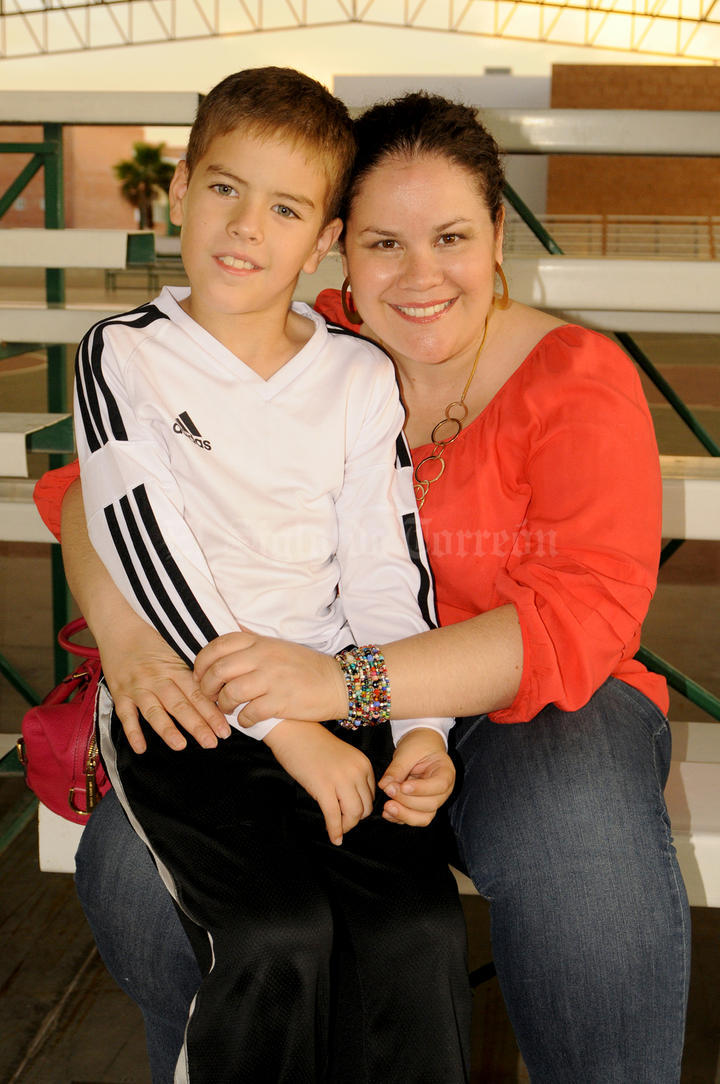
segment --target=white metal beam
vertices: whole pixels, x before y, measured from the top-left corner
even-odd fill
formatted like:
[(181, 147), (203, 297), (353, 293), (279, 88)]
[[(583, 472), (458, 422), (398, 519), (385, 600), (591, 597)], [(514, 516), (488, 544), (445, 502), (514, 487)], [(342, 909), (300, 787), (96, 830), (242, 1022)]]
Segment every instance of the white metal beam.
[(69, 91), (0, 91), (0, 122), (4, 124), (32, 124), (55, 123), (81, 125), (89, 124), (110, 125), (192, 125), (201, 95), (195, 92), (146, 92), (126, 91), (118, 92), (102, 91), (93, 93)]
[[(564, 154), (682, 156), (720, 156), (720, 112), (708, 111), (610, 110), (554, 109), (548, 110), (496, 109), (482, 111), (481, 116), (505, 152), (517, 154)], [(192, 125), (201, 96), (197, 93), (169, 92), (68, 92), (0, 91), (0, 124), (25, 124), (60, 123), (75, 124)]]
[(640, 5), (636, 0), (478, 0), (394, 0), (351, 2), (344, 0), (303, 0), (302, 10), (288, 0), (202, 0), (110, 0), (106, 3), (58, 0), (3, 0), (0, 16), (0, 56), (8, 58), (174, 41), (198, 40), (211, 36), (233, 36), (280, 30), (362, 23), (374, 26), (437, 31), (476, 37), (492, 37), (520, 41), (534, 41), (661, 56), (682, 56), (715, 64), (720, 54), (720, 24), (715, 0), (658, 0)]

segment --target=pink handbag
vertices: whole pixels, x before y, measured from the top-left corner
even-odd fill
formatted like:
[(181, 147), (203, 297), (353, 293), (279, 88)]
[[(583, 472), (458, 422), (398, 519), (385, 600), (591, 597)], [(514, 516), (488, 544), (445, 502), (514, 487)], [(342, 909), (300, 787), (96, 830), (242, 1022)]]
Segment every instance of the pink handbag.
[(99, 757), (95, 728), (95, 710), (101, 665), (97, 648), (75, 645), (70, 637), (88, 627), (82, 617), (65, 625), (58, 634), (58, 642), (67, 651), (82, 658), (78, 667), (44, 698), (43, 702), (26, 713), (22, 722), (22, 736), (18, 741), (18, 756), (25, 769), (26, 782), (43, 804), (62, 817), (83, 825), (95, 806), (111, 786)]

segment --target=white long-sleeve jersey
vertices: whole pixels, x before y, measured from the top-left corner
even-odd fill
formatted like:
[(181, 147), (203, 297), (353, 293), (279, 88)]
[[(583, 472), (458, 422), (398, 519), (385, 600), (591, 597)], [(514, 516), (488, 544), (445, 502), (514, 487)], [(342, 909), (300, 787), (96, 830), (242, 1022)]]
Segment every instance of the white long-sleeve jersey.
[[(293, 307), (316, 325), (310, 341), (268, 380), (263, 379), (186, 314), (179, 304), (188, 290), (166, 287), (153, 302), (93, 326), (79, 346), (76, 362), (75, 423), (85, 509), (91, 541), (126, 599), (190, 665), (206, 642), (241, 625), (333, 654), (350, 643), (387, 642), (423, 631), (434, 624), (434, 594), (412, 487), (412, 468), (402, 434), (403, 415), (391, 361), (370, 343), (328, 325), (305, 304)], [(420, 724), (448, 734), (449, 718), (393, 721), (394, 740)], [(244, 732), (261, 739), (278, 720), (265, 720)]]

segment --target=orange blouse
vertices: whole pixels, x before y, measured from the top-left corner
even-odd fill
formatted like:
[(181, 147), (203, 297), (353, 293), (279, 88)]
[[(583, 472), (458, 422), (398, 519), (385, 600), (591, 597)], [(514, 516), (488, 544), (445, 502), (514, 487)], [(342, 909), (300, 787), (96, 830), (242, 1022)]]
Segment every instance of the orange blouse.
[[(445, 473), (429, 490), (420, 518), (435, 578), (440, 624), (452, 624), (505, 604), (514, 605), (522, 628), (524, 663), (520, 688), (511, 706), (490, 715), (495, 722), (529, 721), (549, 702), (569, 711), (580, 708), (610, 675), (638, 688), (666, 712), (668, 701), (665, 678), (647, 671), (634, 657), (640, 643), (641, 627), (656, 585), (661, 533), (661, 476), (652, 422), (636, 370), (625, 354), (604, 335), (567, 324), (550, 332), (537, 344), (488, 405), (445, 452)], [(58, 534), (61, 501), (78, 468), (73, 464), (42, 477), (36, 488), (36, 502), (45, 522)], [(332, 322), (344, 324), (337, 291), (322, 291), (315, 307)], [(412, 450), (415, 465), (431, 450), (428, 445)]]

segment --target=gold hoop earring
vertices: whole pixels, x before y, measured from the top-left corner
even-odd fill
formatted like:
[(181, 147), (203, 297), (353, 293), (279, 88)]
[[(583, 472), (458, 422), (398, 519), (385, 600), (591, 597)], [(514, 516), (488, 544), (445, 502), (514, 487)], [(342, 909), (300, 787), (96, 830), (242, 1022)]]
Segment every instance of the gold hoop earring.
[(495, 273), (499, 276), (502, 287), (502, 295), (499, 297), (495, 294), (494, 301), (495, 306), (500, 309), (506, 309), (509, 303), (508, 284), (501, 265), (496, 261), (495, 268)]
[(350, 288), (349, 278), (346, 276), (343, 282), (341, 290), (341, 302), (344, 314), (349, 322), (355, 326), (359, 326), (364, 322), (354, 305)]

